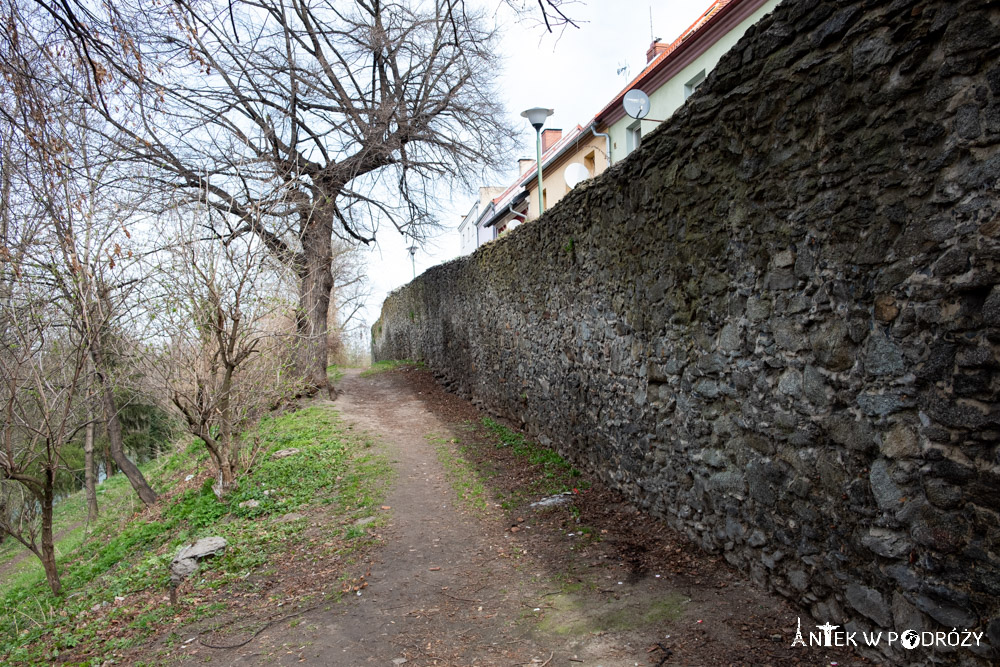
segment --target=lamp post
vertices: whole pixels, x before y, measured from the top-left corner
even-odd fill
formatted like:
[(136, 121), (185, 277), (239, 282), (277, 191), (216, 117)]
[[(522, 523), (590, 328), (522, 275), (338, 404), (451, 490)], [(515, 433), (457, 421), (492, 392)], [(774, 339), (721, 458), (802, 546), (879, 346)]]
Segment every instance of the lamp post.
[(411, 257), (411, 261), (413, 272), (413, 278), (415, 279), (416, 276), (415, 271), (415, 255), (418, 249), (418, 247), (414, 241), (414, 244), (409, 247), (408, 250)]
[(543, 194), (542, 161), (541, 139), (540, 134), (546, 118), (554, 113), (554, 109), (536, 107), (522, 112), (521, 116), (527, 118), (536, 131), (537, 174), (538, 176), (538, 208), (540, 218), (544, 212)]

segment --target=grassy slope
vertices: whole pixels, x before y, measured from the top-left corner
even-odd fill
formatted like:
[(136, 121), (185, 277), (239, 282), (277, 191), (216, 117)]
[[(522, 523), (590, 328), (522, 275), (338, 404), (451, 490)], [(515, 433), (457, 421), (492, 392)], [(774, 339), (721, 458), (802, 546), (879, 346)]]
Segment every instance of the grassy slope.
[[(36, 557), (28, 552), (14, 539), (7, 537), (0, 549), (0, 596), (12, 588), (22, 586), (44, 576), (42, 566)], [(73, 495), (56, 505), (54, 512), (54, 522), (56, 527), (56, 543), (57, 553), (64, 554), (76, 549), (82, 542), (86, 533), (86, 506), (82, 492)], [(112, 505), (116, 503), (108, 493), (112, 490), (103, 484), (98, 493), (99, 503)]]
[(424, 368), (423, 362), (407, 360), (385, 360), (373, 363), (368, 369), (361, 372), (361, 377), (366, 377), (393, 370), (400, 367), (411, 366), (417, 368)]
[[(81, 493), (64, 501), (57, 510), (57, 530), (75, 526), (59, 542), (63, 595), (56, 599), (48, 590), (38, 561), (32, 556), (0, 575), (0, 663), (48, 664), (58, 658), (73, 664), (98, 664), (154, 637), (171, 637), (191, 622), (224, 612), (234, 589), (252, 595), (255, 580), (275, 575), (274, 557), (294, 551), (318, 559), (334, 555), (350, 563), (350, 554), (372, 542), (369, 530), (379, 523), (355, 526), (356, 519), (373, 515), (379, 507), (390, 468), (385, 459), (369, 450), (371, 443), (339, 422), (330, 408), (317, 406), (265, 421), (246, 440), (260, 451), (251, 469), (224, 504), (217, 501), (211, 491), (206, 449), (198, 441), (145, 466), (144, 472), (162, 496), (156, 508), (144, 511), (121, 474), (102, 484), (99, 492), (102, 514), (89, 537), (84, 533), (85, 503)], [(164, 603), (169, 584), (168, 563), (181, 546), (206, 535), (223, 535), (230, 544), (224, 555), (202, 564), (200, 572), (181, 588), (187, 598), (178, 610)], [(269, 454), (285, 448), (298, 448), (299, 454), (275, 460)], [(15, 557), (19, 551), (6, 544), (0, 554), (0, 563)], [(307, 525), (312, 518), (324, 523), (323, 530), (310, 532)], [(325, 597), (338, 597), (339, 589), (323, 591)]]

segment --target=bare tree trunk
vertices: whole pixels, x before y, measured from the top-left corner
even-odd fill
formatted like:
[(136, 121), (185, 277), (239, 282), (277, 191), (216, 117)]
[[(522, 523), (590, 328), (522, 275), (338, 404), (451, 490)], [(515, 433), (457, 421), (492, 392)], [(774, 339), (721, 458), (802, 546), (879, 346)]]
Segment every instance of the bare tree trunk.
[(107, 446), (103, 449), (102, 454), (104, 465), (105, 479), (108, 479), (117, 472), (114, 465), (114, 462), (111, 456), (110, 446)]
[(94, 435), (95, 429), (93, 409), (92, 404), (88, 403), (88, 416), (89, 422), (86, 428), (84, 445), (85, 465), (85, 492), (87, 503), (87, 514), (88, 530), (98, 518), (98, 506), (96, 492), (96, 475), (94, 455)]
[(220, 453), (220, 461), (218, 467), (216, 482), (213, 486), (213, 492), (220, 501), (233, 489), (236, 477), (224, 449)]
[(61, 584), (56, 564), (53, 531), (53, 517), (55, 470), (49, 468), (45, 473), (45, 482), (43, 494), (41, 501), (41, 552), (39, 556), (42, 562), (47, 581), (54, 595), (59, 595)]
[(122, 428), (111, 382), (107, 374), (99, 338), (95, 337), (91, 345), (91, 355), (98, 379), (111, 454), (117, 466), (128, 479), (130, 483), (146, 506), (151, 506), (157, 502), (157, 495), (150, 486), (137, 466), (125, 455), (123, 441)]
[(235, 448), (232, 419), (231, 393), (233, 388), (233, 379), (234, 367), (227, 366), (220, 392), (219, 406), (220, 420), (220, 434), (216, 442), (217, 454), (216, 460), (218, 472), (216, 495), (220, 500), (233, 488), (236, 477), (236, 472), (232, 463)]
[(300, 338), (297, 361), (300, 373), (306, 378), (310, 392), (326, 388), (330, 398), (335, 399), (338, 393), (329, 381), (327, 370), (327, 350), (328, 316), (333, 279), (331, 268), (332, 262), (332, 216), (316, 214), (306, 227), (302, 240), (304, 259), (300, 274), (299, 310), (297, 316), (297, 327)]

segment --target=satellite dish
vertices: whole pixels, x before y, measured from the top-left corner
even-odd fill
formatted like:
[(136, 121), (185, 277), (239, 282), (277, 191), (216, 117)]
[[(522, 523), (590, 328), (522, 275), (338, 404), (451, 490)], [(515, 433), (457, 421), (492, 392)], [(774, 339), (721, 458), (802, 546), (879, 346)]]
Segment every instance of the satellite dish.
[(575, 162), (568, 165), (564, 172), (564, 179), (568, 187), (572, 189), (578, 184), (586, 179), (590, 178), (590, 174), (588, 170), (582, 163)]
[(650, 102), (648, 97), (644, 92), (639, 89), (632, 89), (625, 94), (623, 101), (624, 110), (631, 118), (642, 119), (646, 117), (650, 110)]

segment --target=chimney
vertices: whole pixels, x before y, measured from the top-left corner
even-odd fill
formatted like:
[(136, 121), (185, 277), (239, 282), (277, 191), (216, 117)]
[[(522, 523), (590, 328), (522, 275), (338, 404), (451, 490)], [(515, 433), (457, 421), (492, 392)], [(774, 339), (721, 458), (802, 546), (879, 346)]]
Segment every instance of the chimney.
[(670, 44), (654, 40), (647, 51), (646, 56), (648, 64), (654, 60), (658, 56), (669, 48)]
[(479, 191), (480, 207), (486, 207), (492, 199), (504, 192), (506, 188), (493, 186), (479, 187)]
[(533, 168), (535, 164), (535, 160), (527, 158), (522, 158), (518, 160), (519, 171), (519, 175), (523, 175)]
[(555, 144), (562, 138), (562, 129), (546, 129), (541, 132), (542, 150), (543, 155)]

